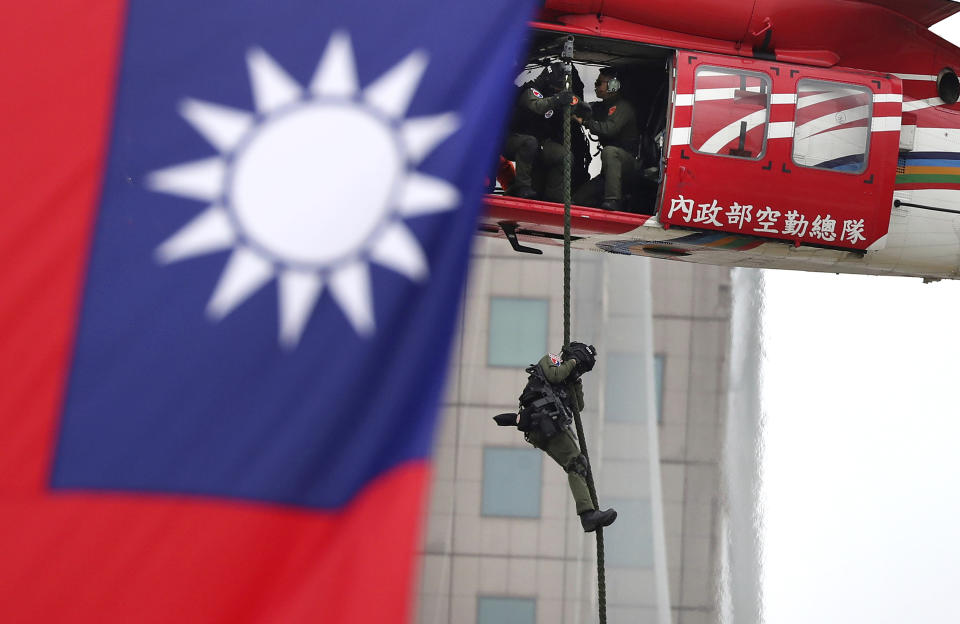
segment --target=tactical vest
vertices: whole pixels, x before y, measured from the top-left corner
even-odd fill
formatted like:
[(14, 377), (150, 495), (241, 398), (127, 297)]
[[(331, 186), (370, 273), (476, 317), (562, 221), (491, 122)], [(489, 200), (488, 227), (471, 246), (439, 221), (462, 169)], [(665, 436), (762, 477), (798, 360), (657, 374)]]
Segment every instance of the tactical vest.
[(573, 419), (573, 414), (569, 406), (570, 402), (569, 394), (565, 386), (550, 384), (547, 380), (539, 365), (532, 365), (525, 370), (529, 375), (527, 383), (520, 397), (520, 407), (517, 427), (522, 432), (539, 431), (547, 438), (551, 437), (569, 426)]

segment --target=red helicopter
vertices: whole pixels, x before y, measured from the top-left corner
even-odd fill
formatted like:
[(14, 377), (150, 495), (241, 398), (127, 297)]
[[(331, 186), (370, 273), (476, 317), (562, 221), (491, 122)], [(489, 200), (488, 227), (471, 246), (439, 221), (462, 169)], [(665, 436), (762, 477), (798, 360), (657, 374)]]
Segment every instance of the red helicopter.
[[(548, 0), (532, 27), (530, 67), (560, 55), (559, 48), (572, 37), (574, 66), (614, 66), (623, 77), (624, 93), (634, 106), (641, 130), (656, 153), (638, 154), (645, 173), (625, 185), (622, 211), (612, 211), (572, 206), (572, 246), (577, 248), (722, 265), (846, 273), (915, 276), (932, 280), (960, 277), (960, 104), (960, 49), (929, 31), (929, 27), (960, 10), (960, 4), (943, 0), (666, 0)], [(517, 251), (540, 252), (533, 245), (562, 242), (563, 204), (493, 194), (489, 195), (480, 233), (507, 238)]]

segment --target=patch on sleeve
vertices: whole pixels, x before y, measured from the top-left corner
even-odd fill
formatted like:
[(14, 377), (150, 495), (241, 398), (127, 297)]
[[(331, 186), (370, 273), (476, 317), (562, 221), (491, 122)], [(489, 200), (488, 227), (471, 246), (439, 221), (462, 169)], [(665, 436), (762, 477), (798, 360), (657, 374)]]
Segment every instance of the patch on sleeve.
[(552, 109), (550, 110), (548, 110), (544, 115), (544, 117), (548, 119), (552, 117), (554, 113), (554, 110)]
[(562, 364), (562, 360), (560, 356), (556, 354), (550, 353), (549, 352), (549, 356), (551, 360), (551, 365), (558, 367)]
[(531, 91), (537, 98), (541, 99), (544, 97), (537, 89), (533, 88), (531, 88)]
[(613, 106), (609, 108), (607, 116), (612, 116), (616, 111), (617, 107), (615, 106)]

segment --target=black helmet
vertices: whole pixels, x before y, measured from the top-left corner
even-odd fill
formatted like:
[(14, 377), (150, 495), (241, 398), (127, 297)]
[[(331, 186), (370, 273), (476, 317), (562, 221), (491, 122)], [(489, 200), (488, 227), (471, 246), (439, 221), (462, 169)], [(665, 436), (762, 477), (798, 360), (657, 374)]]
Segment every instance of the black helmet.
[[(564, 63), (560, 61), (554, 61), (544, 68), (535, 80), (537, 88), (551, 95), (564, 90), (565, 84), (565, 76)], [(580, 80), (575, 66), (572, 66), (572, 75), (571, 80), (572, 90), (576, 91), (577, 82), (580, 86), (579, 90), (582, 95), (582, 82)]]
[(563, 360), (576, 359), (577, 363), (576, 371), (580, 375), (590, 371), (595, 367), (597, 351), (594, 346), (585, 344), (580, 342), (571, 342), (569, 345), (564, 347), (561, 353)]

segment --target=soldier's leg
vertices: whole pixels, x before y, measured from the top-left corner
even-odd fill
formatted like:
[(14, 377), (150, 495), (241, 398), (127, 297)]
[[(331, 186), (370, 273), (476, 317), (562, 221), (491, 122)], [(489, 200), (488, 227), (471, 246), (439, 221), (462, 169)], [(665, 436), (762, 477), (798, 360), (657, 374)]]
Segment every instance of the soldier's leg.
[(546, 451), (546, 445), (539, 432), (535, 430), (531, 431), (524, 432), (524, 437), (526, 441), (535, 447), (541, 450)]
[(564, 158), (565, 151), (563, 145), (551, 140), (543, 142), (541, 157), (544, 168), (545, 185), (543, 195), (543, 200), (555, 202), (563, 202)]
[(576, 205), (595, 207), (599, 205), (602, 200), (602, 196), (604, 184), (602, 176), (598, 176), (582, 184), (573, 195), (572, 203)]
[(604, 199), (618, 201), (622, 198), (622, 181), (625, 167), (630, 167), (628, 171), (633, 169), (630, 161), (635, 160), (627, 151), (615, 146), (608, 146), (603, 148), (601, 153), (602, 173), (605, 179)]
[(532, 188), (532, 171), (533, 163), (537, 156), (539, 145), (537, 139), (531, 135), (519, 134), (510, 134), (505, 141), (503, 152), (504, 157), (515, 162), (516, 168), (516, 177), (510, 188)]
[(576, 505), (576, 510), (578, 514), (595, 509), (591, 499), (586, 479), (587, 473), (587, 460), (581, 453), (576, 437), (569, 428), (552, 437), (547, 443), (546, 451), (568, 474), (568, 483)]

